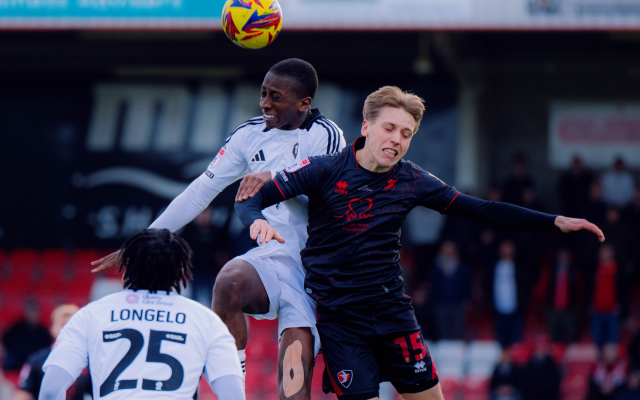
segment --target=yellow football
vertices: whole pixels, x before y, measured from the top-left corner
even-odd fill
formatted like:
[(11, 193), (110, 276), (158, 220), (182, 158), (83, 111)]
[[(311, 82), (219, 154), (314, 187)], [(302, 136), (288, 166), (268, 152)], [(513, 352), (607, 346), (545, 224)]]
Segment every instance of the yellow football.
[(282, 23), (282, 12), (279, 4), (277, 0), (227, 0), (223, 8), (222, 15), (222, 23), (224, 31), (231, 41), (240, 47), (252, 49), (260, 49), (272, 43), (281, 31)]

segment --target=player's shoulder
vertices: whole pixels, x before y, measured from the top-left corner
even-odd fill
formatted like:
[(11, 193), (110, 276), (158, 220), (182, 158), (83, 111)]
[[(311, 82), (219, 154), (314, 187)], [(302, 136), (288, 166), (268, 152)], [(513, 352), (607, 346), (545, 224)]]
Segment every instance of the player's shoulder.
[(411, 161), (407, 160), (400, 160), (400, 167), (402, 172), (404, 170), (411, 173), (415, 177), (425, 181), (431, 182), (437, 185), (444, 185), (446, 183), (432, 173), (423, 168), (417, 164)]
[(225, 144), (230, 142), (234, 137), (243, 136), (248, 133), (257, 132), (262, 132), (266, 127), (265, 122), (262, 116), (258, 116), (260, 117), (255, 117), (243, 122), (236, 127), (226, 139)]
[(428, 173), (426, 170), (417, 164), (409, 160), (401, 159), (399, 163), (399, 165), (400, 169), (405, 170), (418, 172), (423, 173)]

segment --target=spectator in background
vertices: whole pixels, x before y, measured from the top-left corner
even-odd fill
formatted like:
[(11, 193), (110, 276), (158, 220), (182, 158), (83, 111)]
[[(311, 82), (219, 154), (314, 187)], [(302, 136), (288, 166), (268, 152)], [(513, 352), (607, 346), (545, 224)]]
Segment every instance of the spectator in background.
[(491, 378), (489, 387), (491, 400), (518, 400), (522, 399), (521, 380), (521, 376), (520, 371), (516, 364), (512, 361), (509, 349), (503, 348), (499, 362), (495, 367)]
[(615, 344), (607, 344), (603, 349), (600, 359), (597, 363), (592, 374), (589, 385), (589, 391), (587, 400), (615, 400), (617, 395), (622, 391), (626, 380), (627, 366), (624, 360), (620, 359), (618, 355), (618, 346)]
[(633, 201), (635, 184), (633, 176), (626, 168), (624, 161), (620, 156), (615, 160), (611, 170), (602, 174), (602, 182), (603, 200), (605, 204), (617, 206), (623, 208), (627, 206)]
[(628, 354), (631, 368), (640, 371), (640, 329), (637, 329), (631, 340), (629, 344), (628, 350)]
[[(46, 347), (32, 354), (23, 365), (18, 383), (18, 389), (14, 396), (14, 400), (31, 400), (38, 399), (41, 384), (44, 374), (42, 367), (47, 358), (51, 352), (51, 347)], [(71, 317), (79, 309), (76, 305), (68, 304), (57, 307), (51, 314), (51, 326), (49, 331), (52, 337), (56, 338), (62, 328)]]
[(627, 385), (616, 395), (615, 400), (636, 400), (640, 399), (640, 370), (633, 370), (629, 375), (627, 381)]
[(520, 342), (522, 335), (522, 315), (526, 305), (526, 301), (529, 287), (526, 270), (516, 264), (516, 249), (514, 243), (510, 240), (503, 240), (499, 246), (499, 259), (485, 277), (485, 291), (494, 310), (494, 320), (496, 336), (499, 343), (505, 348), (509, 347), (511, 344)]
[(502, 192), (505, 202), (523, 206), (523, 201), (522, 194), (524, 189), (528, 187), (532, 188), (536, 187), (535, 181), (532, 174), (528, 171), (527, 158), (523, 153), (515, 153), (512, 159), (510, 173), (503, 185)]
[(550, 353), (549, 342), (546, 336), (542, 335), (535, 339), (534, 348), (534, 352), (528, 363), (522, 368), (522, 391), (524, 400), (560, 400), (560, 395), (561, 374), (559, 367), (553, 358)]
[(623, 277), (619, 269), (615, 256), (615, 251), (611, 245), (605, 244), (599, 248), (599, 261), (597, 265), (595, 273), (591, 281), (591, 293), (589, 301), (591, 312), (591, 327), (592, 339), (599, 348), (606, 344), (617, 344), (619, 336), (620, 310), (620, 293), (622, 293)]
[(640, 184), (637, 184), (635, 189), (633, 202), (631, 204), (623, 213), (622, 219), (627, 222), (633, 231), (635, 242), (633, 248), (636, 252), (632, 255), (635, 256), (632, 262), (634, 269), (633, 273), (634, 273), (636, 279), (633, 281), (637, 281), (640, 263), (640, 252), (635, 244), (640, 240)]
[[(637, 249), (637, 239), (635, 231), (628, 221), (623, 220), (621, 210), (616, 206), (610, 206), (606, 209), (604, 221), (599, 225), (604, 232), (607, 232), (607, 243), (613, 247), (622, 273), (626, 275), (630, 276), (635, 268), (634, 263), (636, 259)], [(596, 242), (590, 241), (596, 247)]]
[(465, 329), (464, 324), (467, 308), (471, 299), (472, 291), (472, 274), (470, 269), (461, 262), (457, 246), (453, 241), (444, 241), (441, 246), (439, 253), (436, 257), (435, 265), (432, 271), (431, 278), (430, 303), (434, 310), (435, 317), (438, 334), (440, 339), (463, 339)]
[(547, 293), (547, 306), (548, 328), (551, 339), (555, 344), (562, 340), (566, 343), (572, 343), (577, 340), (578, 328), (578, 300), (579, 272), (573, 261), (571, 253), (568, 248), (562, 247), (557, 252), (556, 259), (552, 267), (551, 272), (550, 280)]
[(49, 347), (52, 343), (52, 339), (51, 335), (47, 329), (39, 323), (39, 311), (34, 303), (28, 302), (25, 308), (25, 318), (7, 329), (2, 339), (5, 350), (4, 369), (8, 371), (19, 370), (30, 355), (41, 349)]
[(581, 159), (579, 156), (574, 156), (570, 169), (562, 174), (557, 185), (557, 192), (559, 196), (561, 213), (563, 215), (573, 215), (586, 218), (590, 191), (590, 186), (594, 179), (593, 173), (585, 168)]
[(585, 213), (589, 221), (593, 221), (597, 224), (601, 223), (604, 218), (606, 206), (603, 200), (603, 195), (602, 184), (599, 179), (595, 179), (591, 183), (589, 187), (589, 196), (587, 204)]

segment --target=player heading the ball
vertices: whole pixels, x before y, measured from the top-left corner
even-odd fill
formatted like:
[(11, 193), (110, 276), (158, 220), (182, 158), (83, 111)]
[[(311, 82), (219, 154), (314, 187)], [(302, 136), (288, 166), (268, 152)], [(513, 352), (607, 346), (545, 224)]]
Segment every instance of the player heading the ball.
[(180, 295), (181, 287), (186, 287), (187, 280), (191, 279), (191, 249), (183, 239), (165, 229), (146, 229), (129, 238), (123, 245), (122, 261), (124, 290), (93, 302), (79, 310), (62, 329), (54, 347), (43, 368), (45, 372), (39, 400), (58, 400), (86, 367), (90, 367), (94, 398), (107, 400), (124, 399), (193, 399), (203, 373), (220, 400), (245, 399), (241, 367), (234, 340), (225, 325), (213, 311)]

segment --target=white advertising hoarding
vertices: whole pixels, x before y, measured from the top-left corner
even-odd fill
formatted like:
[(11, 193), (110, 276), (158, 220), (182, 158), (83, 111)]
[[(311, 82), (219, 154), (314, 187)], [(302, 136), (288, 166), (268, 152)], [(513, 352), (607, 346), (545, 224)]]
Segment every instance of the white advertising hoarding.
[(608, 102), (592, 102), (588, 103), (574, 102), (556, 102), (551, 105), (550, 114), (549, 141), (549, 161), (554, 167), (563, 168), (569, 167), (574, 156), (579, 155), (588, 166), (599, 168), (605, 168), (611, 166), (616, 157), (621, 156), (629, 166), (640, 167), (640, 102), (628, 102), (624, 103)]

